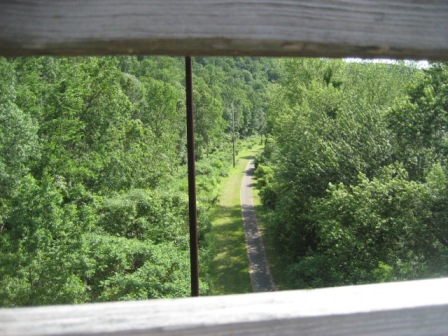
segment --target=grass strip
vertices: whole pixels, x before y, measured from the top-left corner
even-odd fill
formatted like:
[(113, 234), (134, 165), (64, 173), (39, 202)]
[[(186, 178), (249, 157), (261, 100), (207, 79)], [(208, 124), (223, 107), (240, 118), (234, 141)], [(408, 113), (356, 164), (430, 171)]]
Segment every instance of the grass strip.
[(249, 274), (249, 270), (245, 238), (243, 227), (240, 199), (240, 190), (243, 174), (248, 161), (254, 157), (257, 152), (261, 149), (261, 145), (254, 145), (250, 148), (246, 148), (240, 151), (237, 162), (236, 167), (231, 169), (227, 178), (223, 179), (221, 186), (222, 193), (212, 213), (212, 229), (209, 238), (212, 242), (215, 253), (211, 268), (212, 290), (212, 295), (221, 295), (253, 292), (251, 285)]

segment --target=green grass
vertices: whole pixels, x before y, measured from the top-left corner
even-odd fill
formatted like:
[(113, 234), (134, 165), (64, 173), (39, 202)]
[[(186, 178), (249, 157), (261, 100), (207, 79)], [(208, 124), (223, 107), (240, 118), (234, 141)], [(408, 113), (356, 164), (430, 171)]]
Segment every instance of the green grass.
[(212, 214), (212, 230), (209, 236), (214, 248), (215, 255), (211, 267), (212, 291), (212, 295), (220, 295), (252, 292), (252, 287), (250, 282), (248, 262), (245, 239), (242, 220), (242, 215), (240, 201), (240, 190), (243, 173), (248, 162), (261, 148), (260, 144), (252, 146), (254, 147), (241, 150), (239, 154), (236, 167), (231, 169), (228, 177), (223, 180), (221, 184), (221, 188), (222, 192), (218, 202)]

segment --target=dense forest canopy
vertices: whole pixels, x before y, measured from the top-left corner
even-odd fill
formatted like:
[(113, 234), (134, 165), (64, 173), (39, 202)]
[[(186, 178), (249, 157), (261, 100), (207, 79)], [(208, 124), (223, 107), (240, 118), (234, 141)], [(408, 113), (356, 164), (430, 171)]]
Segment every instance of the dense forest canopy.
[[(37, 57), (0, 60), (0, 306), (12, 306), (87, 302), (185, 296), (189, 294), (188, 219), (186, 172), (186, 142), (184, 76), (183, 58), (122, 56), (95, 58), (90, 57), (70, 58)], [(217, 187), (220, 177), (225, 176), (230, 162), (230, 130), (232, 125), (240, 138), (258, 134), (264, 118), (265, 92), (269, 83), (278, 78), (275, 60), (257, 58), (195, 58), (194, 70), (196, 147), (199, 200), (198, 208), (201, 268), (201, 290), (203, 294), (210, 293), (207, 269), (211, 253), (204, 234), (211, 228), (207, 213), (217, 197)], [(230, 126), (232, 112), (235, 122)]]
[(304, 288), (444, 276), (448, 273), (447, 226), (448, 212), (447, 191), (447, 167), (448, 67), (443, 64), (433, 64), (425, 71), (408, 64), (349, 63), (338, 60), (308, 59), (284, 60), (284, 71), (279, 82), (272, 85), (267, 114), (270, 135), (263, 154), (259, 156), (257, 171), (264, 206), (269, 209), (267, 234), (273, 236), (288, 266), (288, 277), (293, 287)]
[[(447, 159), (448, 69), (445, 64), (433, 64), (426, 70), (401, 62), (386, 64), (366, 62), (348, 63), (342, 60), (199, 57), (194, 59), (195, 120), (201, 277), (201, 294), (213, 293), (207, 270), (214, 252), (207, 238), (210, 227), (209, 212), (218, 196), (218, 185), (231, 163), (231, 141), (234, 133), (241, 139), (261, 134), (266, 147), (257, 159), (257, 182), (268, 217), (267, 234), (273, 236), (288, 266), (288, 277), (296, 288), (339, 285), (447, 275), (448, 269), (448, 193)], [(66, 58), (47, 57), (0, 59), (0, 306), (14, 306), (89, 302), (186, 296), (190, 293), (188, 249), (184, 69), (183, 58), (118, 56)]]

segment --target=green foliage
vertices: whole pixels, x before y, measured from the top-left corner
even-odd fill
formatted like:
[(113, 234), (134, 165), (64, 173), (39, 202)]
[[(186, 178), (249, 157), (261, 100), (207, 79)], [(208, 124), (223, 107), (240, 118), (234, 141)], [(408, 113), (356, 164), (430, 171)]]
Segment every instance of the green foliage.
[(157, 191), (152, 192), (144, 190), (130, 190), (127, 194), (113, 198), (105, 199), (99, 208), (98, 212), (100, 216), (98, 223), (99, 227), (110, 235), (119, 237), (132, 238), (138, 239), (144, 241), (151, 241), (156, 244), (162, 243), (167, 241), (175, 243), (177, 246), (187, 249), (188, 243), (187, 236), (187, 228), (188, 204), (185, 196), (178, 193)]
[(81, 210), (70, 204), (63, 204), (63, 199), (60, 191), (49, 177), (45, 177), (40, 183), (27, 174), (22, 180), (10, 202), (8, 211), (6, 212), (2, 229), (0, 252), (2, 262), (0, 268), (0, 305), (5, 306), (11, 306), (84, 302), (87, 296), (86, 289), (77, 271), (81, 266), (80, 258), (81, 252), (81, 232), (88, 230), (91, 223), (87, 221), (80, 221), (80, 214)]
[(269, 209), (274, 209), (277, 202), (277, 197), (275, 189), (272, 184), (274, 176), (274, 170), (270, 167), (259, 163), (259, 160), (255, 172), (255, 176), (257, 180), (257, 187), (260, 191), (260, 196), (263, 201), (263, 204)]
[(387, 121), (394, 134), (393, 140), (395, 145), (394, 158), (404, 163), (412, 178), (422, 180), (434, 162), (441, 162), (446, 166), (448, 155), (448, 140), (446, 128), (448, 121), (448, 66), (444, 64), (435, 64), (425, 72), (423, 77), (410, 88), (409, 94), (390, 110)]
[[(0, 59), (0, 306), (19, 306), (187, 296), (189, 292), (186, 157), (184, 71), (183, 58), (118, 56), (96, 58), (88, 57), (68, 58), (38, 57), (32, 58)], [(231, 163), (228, 109), (232, 104), (236, 107), (238, 139), (258, 132), (257, 123), (268, 81), (276, 76), (272, 60), (257, 58), (196, 58), (194, 64), (197, 153), (199, 238), (201, 267), (201, 294), (209, 293), (208, 263), (214, 257), (205, 238), (211, 227), (209, 212), (219, 195), (220, 178), (227, 175)], [(271, 69), (270, 79), (265, 72), (266, 66)]]
[(37, 126), (35, 120), (29, 115), (23, 112), (15, 103), (16, 94), (14, 85), (15, 79), (13, 67), (9, 64), (4, 59), (0, 59), (0, 78), (2, 78), (0, 85), (0, 122), (1, 126), (0, 131), (0, 199), (7, 199), (21, 180), (28, 172), (34, 161), (39, 158), (39, 144), (37, 134)]
[(446, 224), (448, 217), (448, 180), (446, 168), (439, 164), (435, 164), (426, 177), (426, 187), (428, 191), (429, 197), (427, 202), (427, 206), (430, 211), (430, 214), (424, 222), (433, 233), (436, 238), (441, 245), (448, 247), (448, 228)]
[(84, 236), (84, 243), (85, 257), (88, 261), (88, 270), (85, 275), (92, 301), (129, 300), (182, 296), (187, 296), (189, 292), (189, 268), (187, 250), (172, 243), (153, 244), (135, 239), (129, 239), (122, 237), (114, 237), (94, 234)]
[[(194, 64), (195, 115), (199, 233), (202, 294), (209, 293), (208, 264), (213, 257), (207, 238), (210, 227), (210, 210), (219, 198), (221, 177), (227, 176), (232, 159), (231, 147), (234, 134), (239, 151), (240, 139), (259, 134), (265, 150), (256, 160), (256, 175), (261, 197), (267, 210), (267, 234), (272, 235), (286, 262), (290, 279), (299, 287), (310, 287), (407, 279), (446, 275), (448, 262), (448, 199), (447, 140), (446, 127), (448, 67), (444, 64), (435, 64), (423, 71), (403, 64), (348, 63), (341, 60), (196, 57)], [(186, 296), (189, 292), (186, 159), (183, 58), (121, 56), (96, 58), (55, 58), (49, 57), (0, 59), (0, 306), (36, 305)]]
[[(314, 252), (308, 253), (324, 256), (330, 267), (320, 272), (338, 273), (339, 279), (335, 282), (325, 284), (329, 285), (363, 283), (390, 280), (399, 280), (412, 278), (419, 274), (419, 270), (414, 270), (414, 262), (425, 260), (433, 250), (433, 237), (427, 226), (421, 220), (429, 215), (426, 206), (426, 189), (419, 183), (407, 180), (407, 174), (402, 168), (385, 167), (376, 179), (370, 180), (364, 175), (359, 175), (359, 181), (356, 186), (347, 187), (342, 184), (329, 186), (329, 195), (313, 208), (316, 222), (316, 235), (319, 242), (318, 246)], [(410, 263), (405, 273), (403, 263)], [(384, 278), (387, 272), (388, 277)]]
[(430, 69), (422, 71), (403, 64), (347, 63), (339, 60), (303, 59), (287, 60), (283, 63), (284, 71), (281, 81), (270, 87), (267, 124), (269, 135), (265, 152), (257, 161), (260, 193), (264, 206), (269, 210), (267, 228), (289, 264), (288, 275), (297, 287), (316, 287), (419, 278), (446, 274), (447, 235), (446, 230), (446, 176), (445, 129), (447, 66), (442, 64), (433, 65)]

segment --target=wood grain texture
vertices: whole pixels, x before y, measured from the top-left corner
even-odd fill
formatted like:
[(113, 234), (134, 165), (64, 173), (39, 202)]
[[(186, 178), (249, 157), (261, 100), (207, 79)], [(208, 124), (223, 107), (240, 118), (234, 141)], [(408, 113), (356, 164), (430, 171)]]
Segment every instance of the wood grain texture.
[(246, 55), (344, 57), (351, 56), (448, 60), (448, 1), (442, 0), (235, 0), (13, 0), (1, 0), (0, 5), (0, 55), (12, 56), (23, 55), (86, 55), (131, 54), (202, 55)]
[(294, 335), (387, 335), (446, 335), (448, 331), (448, 279), (444, 279), (373, 285), (345, 287), (304, 291), (293, 291), (210, 297), (147, 301), (30, 308), (0, 309), (0, 335), (5, 336), (28, 335), (139, 335)]

